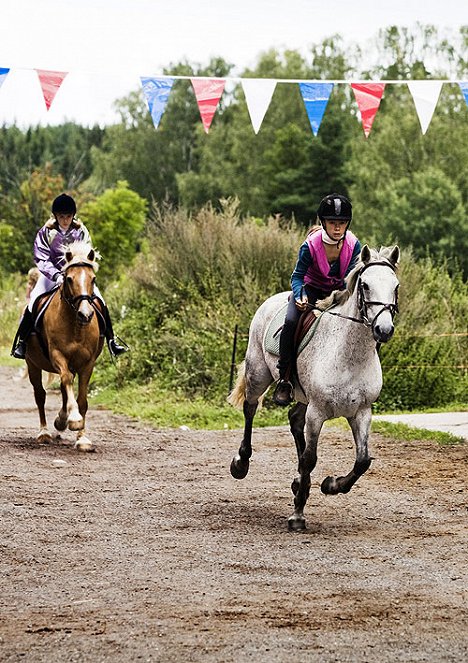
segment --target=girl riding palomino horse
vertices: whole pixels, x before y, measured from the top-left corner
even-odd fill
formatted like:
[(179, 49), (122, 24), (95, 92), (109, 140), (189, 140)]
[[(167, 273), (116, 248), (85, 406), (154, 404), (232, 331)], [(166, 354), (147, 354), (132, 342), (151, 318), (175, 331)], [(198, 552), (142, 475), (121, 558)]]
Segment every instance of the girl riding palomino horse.
[(277, 367), (279, 371), (279, 380), (273, 396), (274, 401), (277, 405), (286, 406), (292, 402), (294, 389), (292, 384), (295, 359), (295, 333), (300, 316), (308, 308), (313, 308), (318, 300), (326, 299), (335, 289), (344, 289), (344, 279), (355, 266), (360, 256), (361, 244), (355, 235), (348, 230), (352, 219), (352, 206), (350, 200), (343, 195), (332, 193), (321, 200), (317, 211), (317, 215), (320, 226), (314, 226), (300, 248), (297, 262), (291, 277), (292, 295), (289, 301), (284, 324), (281, 332), (279, 346), (279, 361)]
[[(62, 271), (65, 261), (65, 253), (66, 247), (75, 242), (80, 241), (91, 243), (89, 232), (82, 222), (76, 216), (76, 204), (72, 197), (64, 193), (54, 199), (52, 206), (52, 216), (37, 233), (34, 243), (34, 259), (40, 274), (37, 282), (31, 293), (29, 302), (19, 326), (11, 354), (14, 358), (25, 359), (27, 340), (33, 330), (34, 324), (32, 312), (34, 303), (39, 296), (51, 290), (62, 283), (64, 278)], [(127, 351), (128, 346), (119, 344), (115, 339), (109, 312), (100, 292), (95, 284), (94, 288), (96, 296), (103, 302), (103, 312), (105, 323), (105, 335), (110, 353), (114, 357), (118, 356)]]

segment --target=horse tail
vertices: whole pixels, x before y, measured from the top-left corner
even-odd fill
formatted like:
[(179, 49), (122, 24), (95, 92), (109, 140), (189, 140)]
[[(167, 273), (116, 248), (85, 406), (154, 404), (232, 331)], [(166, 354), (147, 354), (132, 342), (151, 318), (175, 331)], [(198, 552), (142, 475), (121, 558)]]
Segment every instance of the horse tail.
[(238, 368), (238, 371), (235, 385), (228, 397), (227, 400), (231, 405), (237, 408), (242, 409), (245, 398), (246, 387), (245, 366), (245, 361), (242, 361)]

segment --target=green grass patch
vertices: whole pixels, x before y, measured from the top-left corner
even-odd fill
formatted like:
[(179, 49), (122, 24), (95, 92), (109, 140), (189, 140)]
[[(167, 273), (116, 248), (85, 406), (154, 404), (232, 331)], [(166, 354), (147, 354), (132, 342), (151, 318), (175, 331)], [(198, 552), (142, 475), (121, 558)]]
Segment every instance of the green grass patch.
[[(226, 403), (225, 405), (206, 401), (199, 397), (190, 399), (170, 392), (161, 391), (159, 385), (152, 383), (144, 385), (131, 385), (118, 389), (93, 387), (90, 392), (90, 402), (93, 407), (102, 407), (140, 420), (160, 428), (177, 428), (181, 426), (187, 426), (194, 429), (204, 429), (215, 430), (244, 428), (244, 419), (242, 411), (235, 408)], [(287, 410), (282, 408), (265, 406), (259, 409), (255, 418), (255, 426), (260, 427), (284, 425), (288, 425)]]
[(394, 423), (382, 421), (372, 421), (372, 431), (388, 437), (402, 441), (429, 440), (434, 441), (441, 445), (452, 445), (464, 443), (464, 438), (456, 436), (452, 434), (440, 431), (434, 431), (426, 429), (412, 427), (402, 423)]

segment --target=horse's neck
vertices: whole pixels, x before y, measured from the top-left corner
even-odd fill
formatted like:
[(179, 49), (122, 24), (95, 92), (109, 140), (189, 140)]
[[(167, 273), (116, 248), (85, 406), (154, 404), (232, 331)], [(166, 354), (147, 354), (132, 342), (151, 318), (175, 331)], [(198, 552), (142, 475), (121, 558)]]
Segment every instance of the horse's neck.
[[(358, 347), (360, 356), (364, 356), (368, 353), (373, 354), (375, 350), (375, 341), (373, 338), (372, 331), (362, 323), (351, 321), (345, 326), (342, 325), (345, 321), (333, 315), (338, 322), (338, 328), (346, 329), (346, 337), (343, 346), (345, 353), (348, 352), (350, 347), (354, 346)], [(347, 301), (333, 309), (335, 311), (341, 315), (356, 319), (361, 321), (361, 314), (358, 307), (356, 293), (353, 293)]]

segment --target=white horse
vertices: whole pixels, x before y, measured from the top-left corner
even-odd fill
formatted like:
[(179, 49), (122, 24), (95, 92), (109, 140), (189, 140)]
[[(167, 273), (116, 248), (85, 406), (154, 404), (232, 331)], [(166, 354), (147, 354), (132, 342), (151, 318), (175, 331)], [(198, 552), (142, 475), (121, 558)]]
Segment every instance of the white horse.
[[(368, 440), (371, 422), (371, 405), (379, 396), (382, 386), (382, 374), (377, 348), (392, 337), (394, 330), (393, 318), (397, 311), (398, 281), (396, 274), (400, 253), (398, 246), (383, 248), (379, 251), (363, 246), (360, 262), (348, 276), (345, 291), (336, 291), (326, 300), (320, 303), (320, 309), (332, 306), (320, 315), (313, 338), (297, 357), (297, 378), (295, 382), (295, 397), (297, 402), (288, 412), (291, 432), (297, 447), (299, 477), (292, 481), (295, 509), (288, 522), (289, 529), (296, 531), (305, 529), (304, 509), (309, 495), (311, 481), (310, 476), (317, 462), (317, 443), (323, 423), (329, 419), (343, 416), (349, 421), (356, 447), (356, 459), (353, 469), (344, 477), (327, 477), (320, 486), (324, 494), (347, 493), (361, 475), (367, 471), (372, 460), (368, 451)], [(259, 403), (272, 382), (278, 379), (277, 357), (264, 349), (264, 337), (271, 321), (280, 308), (286, 304), (290, 293), (284, 292), (271, 297), (260, 306), (252, 320), (245, 360), (240, 366), (236, 384), (228, 399), (231, 404), (243, 408), (245, 421), (244, 436), (238, 453), (232, 460), (231, 473), (234, 478), (242, 479), (247, 475), (252, 451), (251, 443), (253, 419)]]

